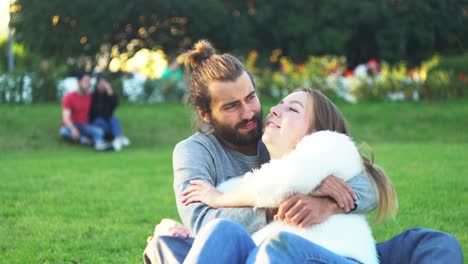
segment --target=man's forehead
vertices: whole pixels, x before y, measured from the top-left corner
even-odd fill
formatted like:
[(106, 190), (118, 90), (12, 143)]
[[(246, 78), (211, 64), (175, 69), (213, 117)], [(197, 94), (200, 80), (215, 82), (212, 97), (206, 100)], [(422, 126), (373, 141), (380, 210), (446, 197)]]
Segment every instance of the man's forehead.
[(228, 82), (214, 81), (209, 84), (209, 90), (212, 101), (212, 103), (223, 103), (232, 101), (241, 100), (248, 96), (250, 94), (255, 91), (255, 89), (249, 76), (245, 71), (241, 76), (240, 76), (233, 82)]

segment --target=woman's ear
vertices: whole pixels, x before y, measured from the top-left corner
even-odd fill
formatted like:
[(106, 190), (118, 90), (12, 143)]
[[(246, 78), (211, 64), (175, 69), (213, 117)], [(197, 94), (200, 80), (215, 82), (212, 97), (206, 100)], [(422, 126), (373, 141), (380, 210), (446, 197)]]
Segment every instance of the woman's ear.
[(196, 110), (198, 114), (203, 120), (205, 122), (209, 124), (210, 124), (211, 119), (209, 117), (208, 113), (204, 111), (202, 111), (200, 107), (196, 107)]

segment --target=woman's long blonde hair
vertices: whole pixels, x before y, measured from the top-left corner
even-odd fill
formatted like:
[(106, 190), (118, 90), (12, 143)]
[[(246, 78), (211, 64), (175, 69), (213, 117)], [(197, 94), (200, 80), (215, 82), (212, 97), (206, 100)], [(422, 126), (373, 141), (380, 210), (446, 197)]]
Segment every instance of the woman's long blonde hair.
[[(324, 95), (318, 90), (307, 88), (296, 90), (308, 93), (307, 107), (312, 113), (310, 116), (310, 125), (309, 133), (327, 130), (349, 135), (348, 126), (344, 117), (337, 107)], [(398, 208), (398, 201), (396, 192), (390, 180), (383, 171), (383, 170), (374, 164), (374, 156), (372, 152), (370, 160), (361, 153), (360, 153), (363, 164), (378, 194), (378, 211), (375, 222), (379, 222), (395, 215)]]

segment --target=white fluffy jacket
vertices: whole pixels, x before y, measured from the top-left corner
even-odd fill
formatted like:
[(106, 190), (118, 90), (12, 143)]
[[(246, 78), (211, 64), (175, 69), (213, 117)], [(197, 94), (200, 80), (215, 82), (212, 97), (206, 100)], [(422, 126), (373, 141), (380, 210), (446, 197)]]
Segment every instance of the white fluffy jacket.
[[(329, 131), (320, 131), (307, 136), (300, 141), (295, 150), (278, 160), (273, 160), (258, 169), (248, 173), (241, 179), (249, 184), (256, 191), (256, 207), (278, 207), (280, 203), (292, 195), (297, 193), (306, 195), (311, 193), (328, 175), (333, 175), (346, 181), (364, 170), (360, 155), (355, 145), (347, 135)], [(261, 243), (265, 238), (280, 231), (285, 231), (297, 234), (342, 256), (352, 258), (364, 263), (378, 263), (374, 240), (369, 226), (364, 215), (352, 214), (340, 214), (331, 217), (323, 223), (307, 228), (298, 228), (279, 222), (274, 221), (252, 235), (257, 245)], [(218, 188), (222, 191), (232, 190), (239, 182), (239, 178), (222, 183)]]

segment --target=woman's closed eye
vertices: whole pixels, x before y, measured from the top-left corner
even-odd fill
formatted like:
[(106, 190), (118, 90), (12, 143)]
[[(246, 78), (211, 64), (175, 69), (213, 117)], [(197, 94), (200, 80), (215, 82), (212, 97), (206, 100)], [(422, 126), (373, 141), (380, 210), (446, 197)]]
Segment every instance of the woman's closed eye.
[(290, 110), (288, 111), (292, 111), (298, 113), (300, 112), (295, 108), (291, 107), (287, 108)]

